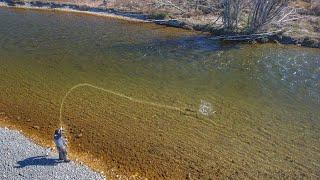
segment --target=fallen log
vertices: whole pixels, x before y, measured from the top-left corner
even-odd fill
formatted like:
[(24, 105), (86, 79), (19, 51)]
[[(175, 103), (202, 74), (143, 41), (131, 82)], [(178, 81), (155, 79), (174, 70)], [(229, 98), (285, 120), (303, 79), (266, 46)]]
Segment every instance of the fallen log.
[(209, 38), (212, 40), (216, 40), (231, 41), (245, 41), (256, 40), (270, 37), (275, 35), (283, 31), (281, 30), (277, 30), (279, 31), (268, 32), (256, 34), (238, 35), (226, 35), (213, 37)]

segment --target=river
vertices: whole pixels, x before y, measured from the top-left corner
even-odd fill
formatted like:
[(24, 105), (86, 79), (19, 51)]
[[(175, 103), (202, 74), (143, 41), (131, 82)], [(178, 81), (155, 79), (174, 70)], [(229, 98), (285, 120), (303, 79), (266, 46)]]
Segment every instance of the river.
[[(174, 28), (79, 14), (53, 11), (27, 10), (8, 8), (0, 8), (0, 111), (8, 115), (11, 123), (27, 132), (49, 143), (54, 129), (59, 127), (59, 107), (65, 93), (73, 86), (80, 83), (89, 83), (117, 93), (110, 93), (87, 87), (76, 89), (67, 97), (63, 114), (62, 121), (68, 135), (72, 155), (102, 169), (109, 178), (115, 175), (173, 179), (245, 178), (264, 179), (302, 178), (317, 179), (320, 175), (320, 50), (315, 49), (274, 44), (241, 44), (223, 43), (208, 39), (203, 34)], [(118, 93), (130, 98), (116, 95)]]

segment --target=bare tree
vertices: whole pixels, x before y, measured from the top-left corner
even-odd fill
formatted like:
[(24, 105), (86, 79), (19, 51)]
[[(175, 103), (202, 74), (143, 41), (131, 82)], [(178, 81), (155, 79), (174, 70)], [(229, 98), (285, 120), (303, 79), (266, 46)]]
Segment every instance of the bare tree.
[(238, 27), (241, 14), (243, 9), (244, 3), (246, 1), (242, 0), (223, 0), (223, 13), (222, 17), (224, 28), (227, 31), (235, 31)]
[(249, 15), (248, 24), (248, 31), (252, 33), (253, 32), (259, 31), (262, 27), (270, 23), (274, 20), (281, 17), (279, 17), (283, 13), (281, 13), (287, 5), (288, 0), (251, 0), (251, 11)]

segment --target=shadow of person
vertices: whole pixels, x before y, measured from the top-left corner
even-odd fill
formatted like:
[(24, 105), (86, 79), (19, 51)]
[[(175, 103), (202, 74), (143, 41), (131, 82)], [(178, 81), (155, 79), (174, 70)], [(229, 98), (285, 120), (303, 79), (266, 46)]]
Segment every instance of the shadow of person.
[(37, 156), (33, 157), (27, 158), (23, 160), (17, 162), (18, 166), (15, 166), (15, 168), (23, 168), (27, 166), (53, 166), (57, 165), (57, 164), (62, 161), (57, 160), (59, 159), (47, 158), (47, 156)]

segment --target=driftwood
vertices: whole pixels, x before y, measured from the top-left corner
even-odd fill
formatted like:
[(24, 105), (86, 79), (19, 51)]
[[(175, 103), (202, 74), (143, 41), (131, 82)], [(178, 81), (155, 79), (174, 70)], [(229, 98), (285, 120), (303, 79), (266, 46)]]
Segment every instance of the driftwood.
[(210, 38), (212, 40), (216, 40), (233, 41), (245, 41), (256, 40), (270, 37), (279, 33), (283, 31), (281, 30), (277, 30), (279, 31), (268, 32), (256, 34), (240, 35), (236, 35), (226, 36), (228, 35), (222, 36), (218, 36)]
[(284, 23), (285, 23), (285, 22), (298, 20), (304, 17), (300, 16), (299, 16), (297, 12), (300, 9), (292, 8), (286, 7), (288, 8), (284, 8), (282, 14), (279, 16), (282, 17), (273, 24), (281, 25), (279, 24)]
[(147, 19), (146, 23), (147, 21), (147, 23), (151, 23), (164, 22), (173, 21), (177, 21), (180, 19), (165, 19), (161, 20), (151, 19)]

